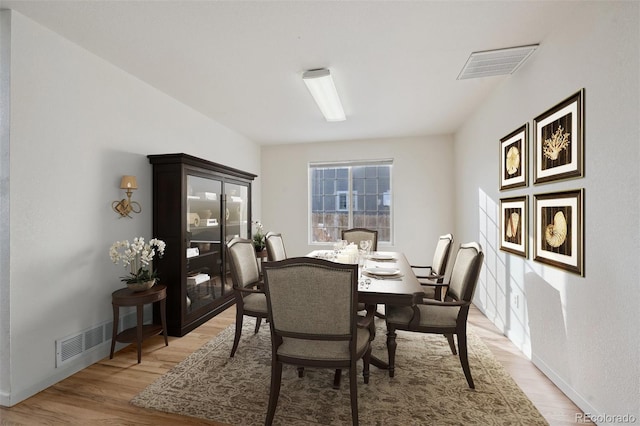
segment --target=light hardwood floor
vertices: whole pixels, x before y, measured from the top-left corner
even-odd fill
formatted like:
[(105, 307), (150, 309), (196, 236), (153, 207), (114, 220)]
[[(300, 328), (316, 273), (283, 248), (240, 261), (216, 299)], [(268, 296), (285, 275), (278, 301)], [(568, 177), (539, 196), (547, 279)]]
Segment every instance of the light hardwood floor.
[[(139, 408), (129, 404), (130, 400), (147, 386), (235, 321), (235, 308), (230, 308), (182, 338), (169, 338), (169, 346), (165, 347), (162, 336), (153, 337), (143, 343), (142, 363), (138, 365), (135, 345), (130, 345), (116, 353), (113, 360), (106, 358), (9, 409), (0, 407), (0, 424), (5, 425), (174, 425), (220, 425), (220, 423)], [(475, 330), (552, 426), (579, 424), (576, 420), (576, 413), (582, 412), (540, 372), (507, 338), (503, 336), (483, 314), (473, 307), (468, 320), (475, 326)]]

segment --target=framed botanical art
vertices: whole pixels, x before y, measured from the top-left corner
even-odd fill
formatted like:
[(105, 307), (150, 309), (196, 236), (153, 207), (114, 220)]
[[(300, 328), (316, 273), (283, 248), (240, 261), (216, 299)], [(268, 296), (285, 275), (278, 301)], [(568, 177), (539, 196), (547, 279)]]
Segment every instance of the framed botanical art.
[(583, 245), (584, 231), (583, 203), (584, 195), (584, 189), (535, 195), (534, 220), (534, 260), (561, 268), (574, 273), (584, 276), (584, 249)]
[(535, 184), (583, 176), (584, 134), (584, 89), (581, 90), (547, 111), (535, 118), (533, 123), (534, 153)]
[(500, 228), (501, 232), (500, 243), (500, 249), (520, 256), (527, 257), (528, 251), (528, 196), (519, 196), (521, 197), (504, 198), (500, 200), (500, 209), (501, 213)]
[(528, 163), (528, 123), (514, 131), (500, 140), (500, 190), (510, 189), (520, 187), (526, 187), (528, 183)]

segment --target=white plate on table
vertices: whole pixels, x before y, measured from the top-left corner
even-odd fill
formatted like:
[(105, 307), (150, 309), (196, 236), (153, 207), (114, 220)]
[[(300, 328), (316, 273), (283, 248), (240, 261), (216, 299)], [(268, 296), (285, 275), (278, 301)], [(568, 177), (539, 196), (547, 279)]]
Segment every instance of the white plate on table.
[(381, 268), (375, 267), (373, 268), (365, 268), (364, 271), (365, 272), (371, 275), (382, 276), (394, 276), (399, 274), (400, 270), (396, 268)]
[(393, 255), (389, 254), (376, 253), (369, 256), (369, 259), (375, 261), (395, 261), (396, 259)]

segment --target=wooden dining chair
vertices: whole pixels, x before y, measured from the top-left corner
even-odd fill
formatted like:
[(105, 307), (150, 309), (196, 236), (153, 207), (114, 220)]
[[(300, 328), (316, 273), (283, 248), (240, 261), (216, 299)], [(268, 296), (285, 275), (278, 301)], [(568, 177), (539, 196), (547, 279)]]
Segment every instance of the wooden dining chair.
[(336, 369), (349, 368), (351, 412), (353, 425), (358, 425), (357, 382), (356, 362), (362, 358), (364, 363), (363, 370), (364, 383), (368, 383), (371, 352), (369, 327), (374, 315), (368, 316), (369, 324), (364, 324), (357, 314), (358, 266), (354, 264), (340, 264), (323, 259), (300, 257), (276, 262), (265, 262), (263, 269), (265, 280), (264, 285), (268, 307), (272, 346), (271, 382), (266, 425), (272, 425), (280, 392), (283, 364), (290, 364), (300, 368), (314, 367)]
[(442, 334), (447, 337), (452, 353), (456, 355), (456, 350), (453, 335), (457, 335), (458, 351), (461, 365), (469, 387), (475, 389), (468, 362), (466, 329), (468, 313), (482, 265), (484, 256), (481, 246), (475, 242), (460, 245), (453, 267), (448, 289), (443, 302), (429, 298), (424, 298), (412, 306), (401, 306), (387, 305), (386, 313), (387, 335), (387, 344), (389, 363), (389, 375), (393, 378), (395, 369), (396, 337), (396, 330), (400, 330), (424, 333)]
[(447, 234), (439, 237), (434, 253), (433, 259), (431, 265), (426, 266), (416, 265), (411, 265), (411, 268), (416, 272), (416, 276), (424, 288), (425, 296), (437, 300), (442, 300), (442, 293), (443, 287), (447, 287), (443, 284), (450, 254), (453, 244), (454, 239), (452, 234)]
[[(378, 231), (364, 228), (350, 228), (352, 229), (342, 230), (341, 235), (342, 239), (347, 241), (347, 243), (351, 243), (355, 244), (359, 248), (360, 246), (360, 242), (364, 240), (369, 240), (373, 243), (369, 248), (371, 252), (377, 251), (377, 239)], [(365, 308), (365, 305), (361, 303), (358, 305), (358, 309), (362, 312)], [(384, 314), (377, 312), (376, 315), (381, 318), (384, 318)]]
[(268, 261), (276, 261), (283, 260), (287, 258), (286, 252), (282, 235), (280, 233), (268, 232), (265, 237), (265, 241), (267, 252), (267, 257)]
[(238, 346), (241, 335), (244, 315), (256, 318), (255, 334), (259, 331), (262, 318), (267, 318), (267, 306), (266, 297), (264, 291), (261, 287), (262, 283), (260, 276), (255, 250), (252, 240), (238, 238), (234, 238), (226, 244), (227, 255), (233, 284), (234, 293), (236, 304), (236, 312), (235, 335), (230, 357), (234, 356)]
[(341, 235), (342, 239), (347, 241), (349, 243), (354, 243), (359, 249), (361, 240), (372, 240), (372, 245), (370, 248), (371, 251), (377, 251), (378, 231), (364, 228), (352, 228), (350, 229), (342, 230)]

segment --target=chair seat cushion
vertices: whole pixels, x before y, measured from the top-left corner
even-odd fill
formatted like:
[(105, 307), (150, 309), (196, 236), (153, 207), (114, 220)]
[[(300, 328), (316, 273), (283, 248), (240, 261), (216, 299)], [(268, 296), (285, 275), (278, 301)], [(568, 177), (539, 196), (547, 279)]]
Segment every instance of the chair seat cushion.
[[(459, 310), (460, 308), (456, 306), (417, 305), (420, 312), (420, 327), (455, 327)], [(387, 305), (386, 310), (386, 322), (399, 326), (407, 327), (413, 316), (413, 308), (405, 306), (397, 306)]]
[(435, 299), (435, 296), (436, 288), (432, 286), (422, 286), (422, 289), (424, 294), (423, 298)]
[[(289, 338), (283, 336), (283, 343), (279, 346), (277, 351), (278, 355), (309, 360), (328, 360), (345, 361), (350, 359), (349, 345), (349, 341), (329, 341)], [(370, 336), (369, 330), (365, 328), (357, 328), (356, 352), (361, 353), (369, 342)]]
[(267, 304), (266, 295), (263, 293), (249, 293), (243, 298), (243, 302), (244, 310), (256, 312), (261, 312), (267, 315)]

